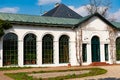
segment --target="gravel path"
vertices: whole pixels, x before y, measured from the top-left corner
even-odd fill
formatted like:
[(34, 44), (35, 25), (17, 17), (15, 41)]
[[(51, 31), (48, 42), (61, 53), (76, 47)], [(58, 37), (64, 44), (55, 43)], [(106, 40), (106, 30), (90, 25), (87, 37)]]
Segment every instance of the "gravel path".
[(95, 76), (82, 78), (70, 79), (68, 80), (120, 80), (120, 65), (113, 65), (111, 66), (100, 66), (100, 68), (103, 68), (107, 70), (108, 72), (106, 74)]
[[(70, 80), (120, 80), (120, 65), (114, 65), (110, 66), (100, 66), (98, 67), (103, 68), (109, 71), (105, 74), (97, 76), (87, 77), (83, 78), (69, 79)], [(19, 70), (5, 71), (0, 71), (0, 80), (14, 80), (4, 75), (4, 73), (11, 73), (26, 72), (30, 72), (43, 70), (42, 71), (58, 70), (75, 69), (86, 68), (90, 68), (91, 67), (92, 69), (92, 66), (89, 66), (85, 67), (57, 67), (53, 68), (55, 67), (51, 68), (35, 68), (25, 69)]]
[(47, 73), (41, 73), (43, 74), (39, 73), (33, 74), (29, 74), (29, 76), (33, 76), (35, 78), (49, 78), (54, 77), (63, 76), (75, 74), (77, 75), (78, 74), (88, 73), (90, 71), (87, 70), (83, 70), (85, 71), (71, 71), (63, 72), (59, 72)]
[[(56, 67), (42, 68), (34, 68), (24, 69), (18, 70), (4, 71), (0, 71), (0, 80), (14, 80), (10, 78), (3, 74), (8, 73), (16, 73), (23, 72), (27, 72), (40, 71), (47, 71), (56, 70), (60, 70), (73, 69), (78, 69), (85, 68), (89, 68), (91, 66), (84, 66), (86, 67), (82, 66), (83, 67)], [(91, 67), (92, 69), (92, 66)]]

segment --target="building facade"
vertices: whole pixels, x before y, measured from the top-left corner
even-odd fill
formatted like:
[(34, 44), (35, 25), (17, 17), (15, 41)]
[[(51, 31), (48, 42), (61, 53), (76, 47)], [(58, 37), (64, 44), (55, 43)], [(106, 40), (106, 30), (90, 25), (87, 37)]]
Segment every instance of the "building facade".
[(71, 66), (76, 66), (81, 64), (84, 65), (88, 65), (94, 62), (105, 62), (111, 64), (118, 63), (119, 65), (120, 61), (120, 49), (119, 45), (120, 37), (120, 23), (112, 22), (107, 21), (106, 19), (97, 13), (95, 14), (80, 18), (81, 19), (60, 18), (53, 17), (37, 16), (24, 15), (14, 14), (4, 13), (0, 13), (0, 19), (7, 21), (8, 21), (12, 24), (12, 28), (8, 29), (9, 30), (4, 30), (5, 34), (1, 37), (0, 42), (0, 67), (7, 66), (17, 66), (22, 67), (26, 66), (37, 67), (45, 67), (62, 66), (66, 66), (69, 64), (73, 65)]

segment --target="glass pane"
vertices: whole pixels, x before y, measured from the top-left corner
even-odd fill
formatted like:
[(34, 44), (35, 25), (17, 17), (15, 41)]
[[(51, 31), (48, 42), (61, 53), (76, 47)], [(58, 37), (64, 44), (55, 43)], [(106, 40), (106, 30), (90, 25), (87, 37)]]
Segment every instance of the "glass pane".
[(3, 39), (3, 63), (4, 67), (6, 65), (17, 65), (18, 63), (18, 44), (17, 46), (18, 42), (18, 38), (16, 34), (12, 33), (9, 33), (5, 35)]
[(42, 40), (42, 63), (45, 64), (52, 64), (53, 62), (53, 36), (49, 34), (48, 34), (44, 36)]
[(24, 39), (24, 63), (25, 65), (30, 64), (36, 64), (36, 36), (33, 34), (27, 34)]
[(87, 62), (87, 44), (83, 44), (82, 47), (82, 54), (83, 62)]
[(68, 63), (69, 61), (69, 37), (65, 35), (64, 35), (60, 37), (59, 42), (59, 63)]
[(105, 61), (108, 61), (108, 44), (105, 44)]
[(116, 59), (119, 60), (120, 60), (120, 37), (116, 39)]

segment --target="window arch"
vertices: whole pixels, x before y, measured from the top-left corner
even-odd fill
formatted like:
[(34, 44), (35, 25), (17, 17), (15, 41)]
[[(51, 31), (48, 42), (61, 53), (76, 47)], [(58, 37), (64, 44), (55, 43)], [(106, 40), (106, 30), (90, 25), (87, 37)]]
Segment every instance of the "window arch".
[(120, 60), (120, 38), (119, 36), (116, 40), (116, 60)]
[(4, 66), (11, 65), (18, 65), (18, 36), (16, 34), (12, 33), (7, 33), (3, 38), (3, 64)]
[(24, 38), (24, 63), (25, 65), (30, 64), (36, 64), (36, 35), (35, 35), (31, 33), (27, 34)]
[(42, 40), (42, 63), (45, 64), (52, 64), (53, 62), (53, 36), (49, 34), (48, 34), (44, 36)]
[(59, 40), (59, 63), (68, 63), (69, 61), (69, 37), (65, 35), (62, 35)]

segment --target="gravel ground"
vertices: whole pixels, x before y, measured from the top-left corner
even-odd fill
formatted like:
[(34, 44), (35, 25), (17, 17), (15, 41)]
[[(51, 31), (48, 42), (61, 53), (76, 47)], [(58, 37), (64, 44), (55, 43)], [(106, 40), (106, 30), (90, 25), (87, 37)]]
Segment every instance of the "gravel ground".
[(29, 76), (33, 76), (35, 78), (48, 78), (62, 76), (76, 74), (76, 75), (79, 74), (88, 73), (90, 71), (85, 70), (83, 71), (71, 71), (63, 72), (59, 72), (47, 73), (41, 73), (43, 74), (39, 73), (33, 74), (29, 74)]
[(82, 78), (70, 79), (68, 80), (120, 80), (120, 65), (113, 65), (111, 66), (100, 66), (100, 68), (103, 68), (107, 70), (108, 72), (106, 74), (95, 76)]
[[(96, 76), (82, 78), (70, 79), (68, 80), (120, 80), (120, 65), (113, 65), (109, 66), (100, 66), (98, 67), (103, 68), (107, 70), (109, 71), (105, 74)], [(58, 70), (75, 69), (86, 68), (90, 68), (91, 67), (92, 69), (92, 66), (88, 66), (84, 67), (57, 67), (53, 68), (55, 67), (51, 68), (36, 68), (24, 69), (20, 70), (6, 71), (0, 71), (0, 80), (14, 80), (4, 75), (4, 73), (11, 73), (26, 72), (30, 72), (43, 70), (42, 71)]]
[[(23, 72), (27, 72), (40, 71), (45, 71), (56, 70), (60, 70), (73, 69), (78, 69), (85, 68), (89, 68), (91, 66), (87, 66), (83, 67), (84, 66), (80, 67), (79, 66), (77, 67), (56, 67), (42, 68), (32, 68), (26, 69), (16, 70), (4, 71), (0, 71), (0, 80), (14, 80), (10, 78), (3, 74), (8, 73), (16, 73)], [(91, 67), (92, 69), (92, 66)]]

